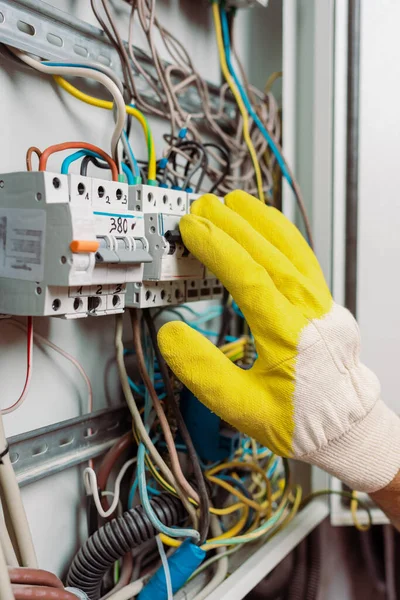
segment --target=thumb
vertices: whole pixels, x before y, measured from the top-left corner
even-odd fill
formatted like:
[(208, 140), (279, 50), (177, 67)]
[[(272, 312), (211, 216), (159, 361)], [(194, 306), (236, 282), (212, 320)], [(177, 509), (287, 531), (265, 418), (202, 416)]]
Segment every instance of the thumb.
[(233, 426), (240, 430), (243, 424), (243, 402), (241, 406), (241, 390), (246, 390), (245, 379), (246, 372), (237, 367), (215, 346), (207, 339), (184, 323), (177, 321), (173, 321), (162, 326), (158, 333), (158, 341), (160, 349), (167, 363), (175, 374), (203, 404)]

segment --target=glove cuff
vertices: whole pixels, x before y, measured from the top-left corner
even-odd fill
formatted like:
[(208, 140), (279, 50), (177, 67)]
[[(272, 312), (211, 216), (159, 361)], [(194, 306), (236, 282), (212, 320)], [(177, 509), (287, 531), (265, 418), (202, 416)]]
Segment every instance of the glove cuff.
[(381, 489), (390, 483), (400, 469), (400, 418), (379, 398), (368, 414), (335, 440), (330, 441), (325, 447), (298, 458), (323, 469), (339, 479), (353, 490), (371, 493)]

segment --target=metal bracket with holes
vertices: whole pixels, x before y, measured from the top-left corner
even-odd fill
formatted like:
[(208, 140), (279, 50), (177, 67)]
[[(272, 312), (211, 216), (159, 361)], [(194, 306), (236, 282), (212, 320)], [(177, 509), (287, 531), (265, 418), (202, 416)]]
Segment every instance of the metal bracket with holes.
[[(110, 67), (122, 78), (121, 63), (118, 54), (102, 30), (87, 23), (40, 0), (0, 0), (0, 42), (33, 54), (47, 60), (56, 60), (78, 62), (99, 62)], [(189, 86), (185, 91), (181, 91), (179, 95), (182, 107), (192, 113), (202, 112), (201, 104), (197, 90)], [(156, 94), (132, 64), (139, 92), (156, 107), (159, 103)], [(157, 75), (147, 54), (135, 47), (135, 53), (144, 69), (157, 80)], [(219, 86), (208, 84), (211, 106), (216, 112), (219, 108)], [(224, 110), (229, 118), (234, 118), (237, 109), (235, 103), (227, 99), (224, 103)], [(176, 81), (178, 86), (182, 81)]]
[(120, 408), (103, 410), (24, 433), (9, 438), (10, 458), (20, 486), (27, 485), (43, 478), (101, 455), (111, 447), (119, 437), (131, 429), (131, 417), (127, 407)]

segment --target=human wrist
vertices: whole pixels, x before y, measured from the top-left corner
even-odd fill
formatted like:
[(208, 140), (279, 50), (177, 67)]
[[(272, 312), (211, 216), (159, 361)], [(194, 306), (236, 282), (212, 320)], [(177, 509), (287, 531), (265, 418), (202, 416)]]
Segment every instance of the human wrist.
[(380, 507), (390, 520), (396, 529), (400, 531), (400, 469), (392, 480), (383, 488), (370, 494), (371, 499)]

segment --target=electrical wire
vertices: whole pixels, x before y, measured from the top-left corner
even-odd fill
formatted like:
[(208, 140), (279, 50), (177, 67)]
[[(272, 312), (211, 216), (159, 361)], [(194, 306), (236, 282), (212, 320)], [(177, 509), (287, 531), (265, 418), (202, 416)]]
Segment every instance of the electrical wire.
[(24, 567), (9, 567), (8, 570), (9, 577), (12, 584), (35, 585), (41, 585), (60, 589), (64, 589), (63, 584), (59, 578), (51, 572), (39, 569), (32, 569)]
[[(322, 489), (311, 493), (303, 500), (300, 509), (303, 509), (309, 502), (318, 497), (326, 495), (337, 495), (354, 501), (354, 492), (349, 492), (345, 490)], [(366, 513), (368, 518), (368, 530), (372, 525), (373, 523), (371, 511), (367, 503), (357, 497), (355, 500), (363, 509)], [(354, 523), (356, 527), (356, 520)]]
[[(148, 184), (153, 185), (156, 180), (156, 158), (153, 137), (146, 118), (140, 111), (131, 105), (124, 105), (126, 112), (136, 118), (142, 126), (147, 144), (149, 155), (149, 177)], [(103, 100), (84, 93), (71, 84), (62, 77), (58, 76), (53, 76), (56, 83), (66, 91), (78, 99), (90, 105), (109, 110), (113, 110), (113, 103), (109, 101)]]
[(109, 165), (112, 175), (113, 181), (119, 181), (119, 177), (117, 165), (111, 157), (99, 147), (85, 142), (66, 142), (51, 146), (44, 151), (40, 157), (39, 166), (39, 171), (45, 171), (47, 166), (48, 159), (51, 154), (66, 150), (75, 149), (83, 150), (83, 149), (91, 151), (101, 156)]
[(12, 590), (15, 600), (76, 600), (76, 595), (64, 589), (62, 590), (55, 588), (44, 586), (12, 585)]
[(116, 315), (115, 342), (116, 354), (116, 358), (121, 385), (127, 403), (133, 418), (134, 426), (134, 435), (136, 432), (140, 436), (140, 440), (144, 443), (149, 453), (157, 465), (164, 476), (172, 485), (176, 490), (193, 522), (197, 522), (197, 516), (190, 502), (182, 492), (176, 482), (173, 474), (160, 455), (154, 445), (143, 423), (133, 395), (130, 387), (125, 365), (124, 360), (124, 348), (122, 340), (123, 324), (123, 315)]
[(39, 148), (32, 146), (33, 147), (29, 147), (26, 153), (26, 165), (27, 171), (31, 172), (33, 170), (32, 167), (32, 154), (36, 154), (39, 160), (40, 160), (41, 154), (42, 154)]
[(7, 568), (6, 559), (4, 555), (2, 547), (0, 543), (0, 600), (14, 600), (14, 596), (9, 576), (9, 573)]
[(100, 502), (96, 473), (91, 467), (85, 468), (83, 475), (86, 491), (88, 495), (92, 495), (98, 513), (102, 518), (106, 519), (112, 515), (115, 511), (117, 509), (120, 497), (120, 488), (122, 480), (128, 469), (137, 461), (136, 457), (125, 462), (120, 471), (116, 479), (113, 493), (114, 495), (113, 500), (108, 510), (104, 510)]
[(253, 108), (249, 99), (235, 72), (230, 55), (230, 39), (227, 16), (226, 10), (221, 6), (220, 13), (220, 17), (227, 65), (247, 110), (267, 142), (269, 147), (276, 158), (282, 173), (285, 178), (294, 192), (304, 221), (306, 231), (306, 235), (311, 246), (313, 247), (313, 241), (311, 229), (300, 191), (296, 182), (294, 182), (291, 172), (283, 156), (277, 143), (273, 138), (271, 134), (261, 121), (259, 117)]
[(220, 61), (221, 69), (238, 106), (240, 112), (242, 116), (243, 124), (243, 136), (246, 142), (253, 164), (256, 176), (259, 198), (264, 203), (264, 195), (261, 171), (256, 152), (249, 133), (249, 121), (247, 111), (236, 85), (229, 71), (226, 60), (222, 35), (221, 22), (218, 4), (213, 0), (212, 8), (215, 28)]
[[(19, 565), (12, 541), (11, 541), (9, 533), (7, 529), (4, 517), (0, 510), (0, 545), (3, 552), (6, 560), (6, 564), (10, 567), (18, 567)], [(1, 510), (1, 501), (0, 503), (0, 508)]]
[(143, 580), (139, 580), (129, 584), (123, 588), (119, 590), (110, 596), (108, 596), (108, 600), (128, 600), (136, 596), (140, 593), (143, 588)]
[(121, 137), (125, 122), (125, 103), (120, 90), (113, 80), (100, 71), (88, 68), (64, 66), (48, 66), (38, 60), (33, 58), (18, 50), (9, 47), (10, 50), (24, 63), (40, 72), (45, 74), (61, 76), (62, 75), (93, 79), (105, 86), (112, 96), (117, 110), (117, 118), (114, 131), (111, 140), (111, 153), (117, 165), (119, 165), (118, 150), (118, 143)]
[[(61, 169), (61, 174), (68, 174), (70, 165), (74, 162), (86, 156), (96, 159), (101, 159), (101, 156), (97, 153), (93, 152), (90, 150), (80, 150), (65, 158), (62, 164)], [(128, 185), (134, 185), (135, 181), (131, 170), (125, 163), (121, 163), (121, 167), (123, 172), (126, 177)], [(109, 168), (108, 164), (104, 162), (104, 168)], [(102, 163), (97, 162), (97, 166)], [(103, 166), (102, 164), (100, 168)]]
[(22, 501), (21, 494), (13, 467), (10, 460), (9, 449), (4, 429), (2, 417), (0, 415), (0, 453), (2, 457), (0, 464), (0, 490), (2, 505), (6, 520), (6, 525), (12, 539), (15, 540), (16, 546), (14, 549), (16, 553), (21, 565), (32, 568), (37, 568), (37, 560), (29, 525)]
[(144, 317), (147, 327), (164, 384), (169, 405), (172, 411), (183, 441), (186, 446), (196, 481), (198, 493), (200, 510), (200, 521), (199, 528), (201, 543), (203, 543), (207, 536), (210, 523), (209, 510), (210, 512), (210, 504), (209, 497), (205, 481), (194, 445), (180, 410), (176, 399), (166, 363), (158, 346), (157, 337), (155, 326), (149, 310), (144, 310)]
[(159, 535), (156, 537), (156, 541), (163, 568), (165, 577), (166, 585), (167, 596), (168, 600), (173, 600), (173, 594), (171, 576), (170, 570), (167, 557), (165, 551), (163, 544)]
[[(217, 568), (212, 578), (200, 592), (196, 595), (194, 600), (205, 600), (225, 579), (228, 573), (229, 562), (227, 556), (221, 556), (217, 566)], [(222, 536), (222, 530), (218, 520), (214, 515), (211, 521), (211, 526), (212, 532), (216, 539)], [(215, 549), (218, 556), (224, 554), (224, 547), (222, 546)]]
[(136, 178), (140, 178), (140, 170), (137, 161), (133, 152), (132, 147), (129, 141), (129, 138), (125, 129), (122, 133), (122, 143), (124, 147), (125, 152), (132, 171)]
[(292, 186), (291, 176), (287, 170), (285, 162), (277, 147), (274, 139), (260, 120), (257, 114), (254, 110), (251, 104), (247, 94), (234, 70), (231, 58), (231, 48), (227, 14), (226, 10), (222, 7), (220, 9), (220, 17), (226, 60), (229, 71), (238, 89), (243, 101), (244, 105), (268, 143), (268, 144), (275, 156), (281, 169), (282, 173), (287, 180), (290, 186)]
[[(93, 411), (93, 392), (90, 380), (84, 369), (77, 359), (76, 359), (70, 354), (48, 339), (35, 331), (33, 331), (33, 336), (34, 340), (50, 348), (62, 356), (72, 364), (79, 372), (87, 388), (87, 412), (90, 413)], [(27, 327), (15, 319), (10, 319), (5, 322), (14, 326), (24, 331), (28, 331)]]
[(358, 531), (364, 532), (369, 530), (371, 526), (370, 522), (363, 524), (359, 521), (357, 512), (359, 503), (358, 495), (356, 491), (352, 491), (350, 506), (351, 514), (353, 519), (353, 523), (355, 527)]
[(199, 495), (188, 482), (183, 473), (181, 468), (172, 433), (167, 419), (161, 404), (146, 368), (141, 340), (139, 316), (137, 310), (131, 310), (130, 314), (133, 333), (133, 341), (136, 353), (137, 363), (141, 377), (148, 391), (161, 426), (168, 449), (171, 462), (172, 471), (178, 483), (187, 495), (199, 502)]
[(23, 389), (17, 401), (10, 406), (1, 410), (0, 412), (2, 416), (13, 412), (19, 408), (23, 403), (25, 401), (28, 394), (31, 382), (33, 365), (33, 317), (27, 317), (27, 347), (26, 352), (27, 352), (25, 381)]
[(167, 536), (174, 538), (175, 537), (192, 538), (196, 544), (200, 539), (200, 535), (195, 529), (181, 528), (174, 528), (164, 525), (156, 515), (151, 505), (149, 500), (146, 482), (145, 470), (144, 466), (145, 448), (144, 444), (140, 442), (138, 450), (138, 479), (140, 498), (144, 509), (147, 515), (155, 529)]

